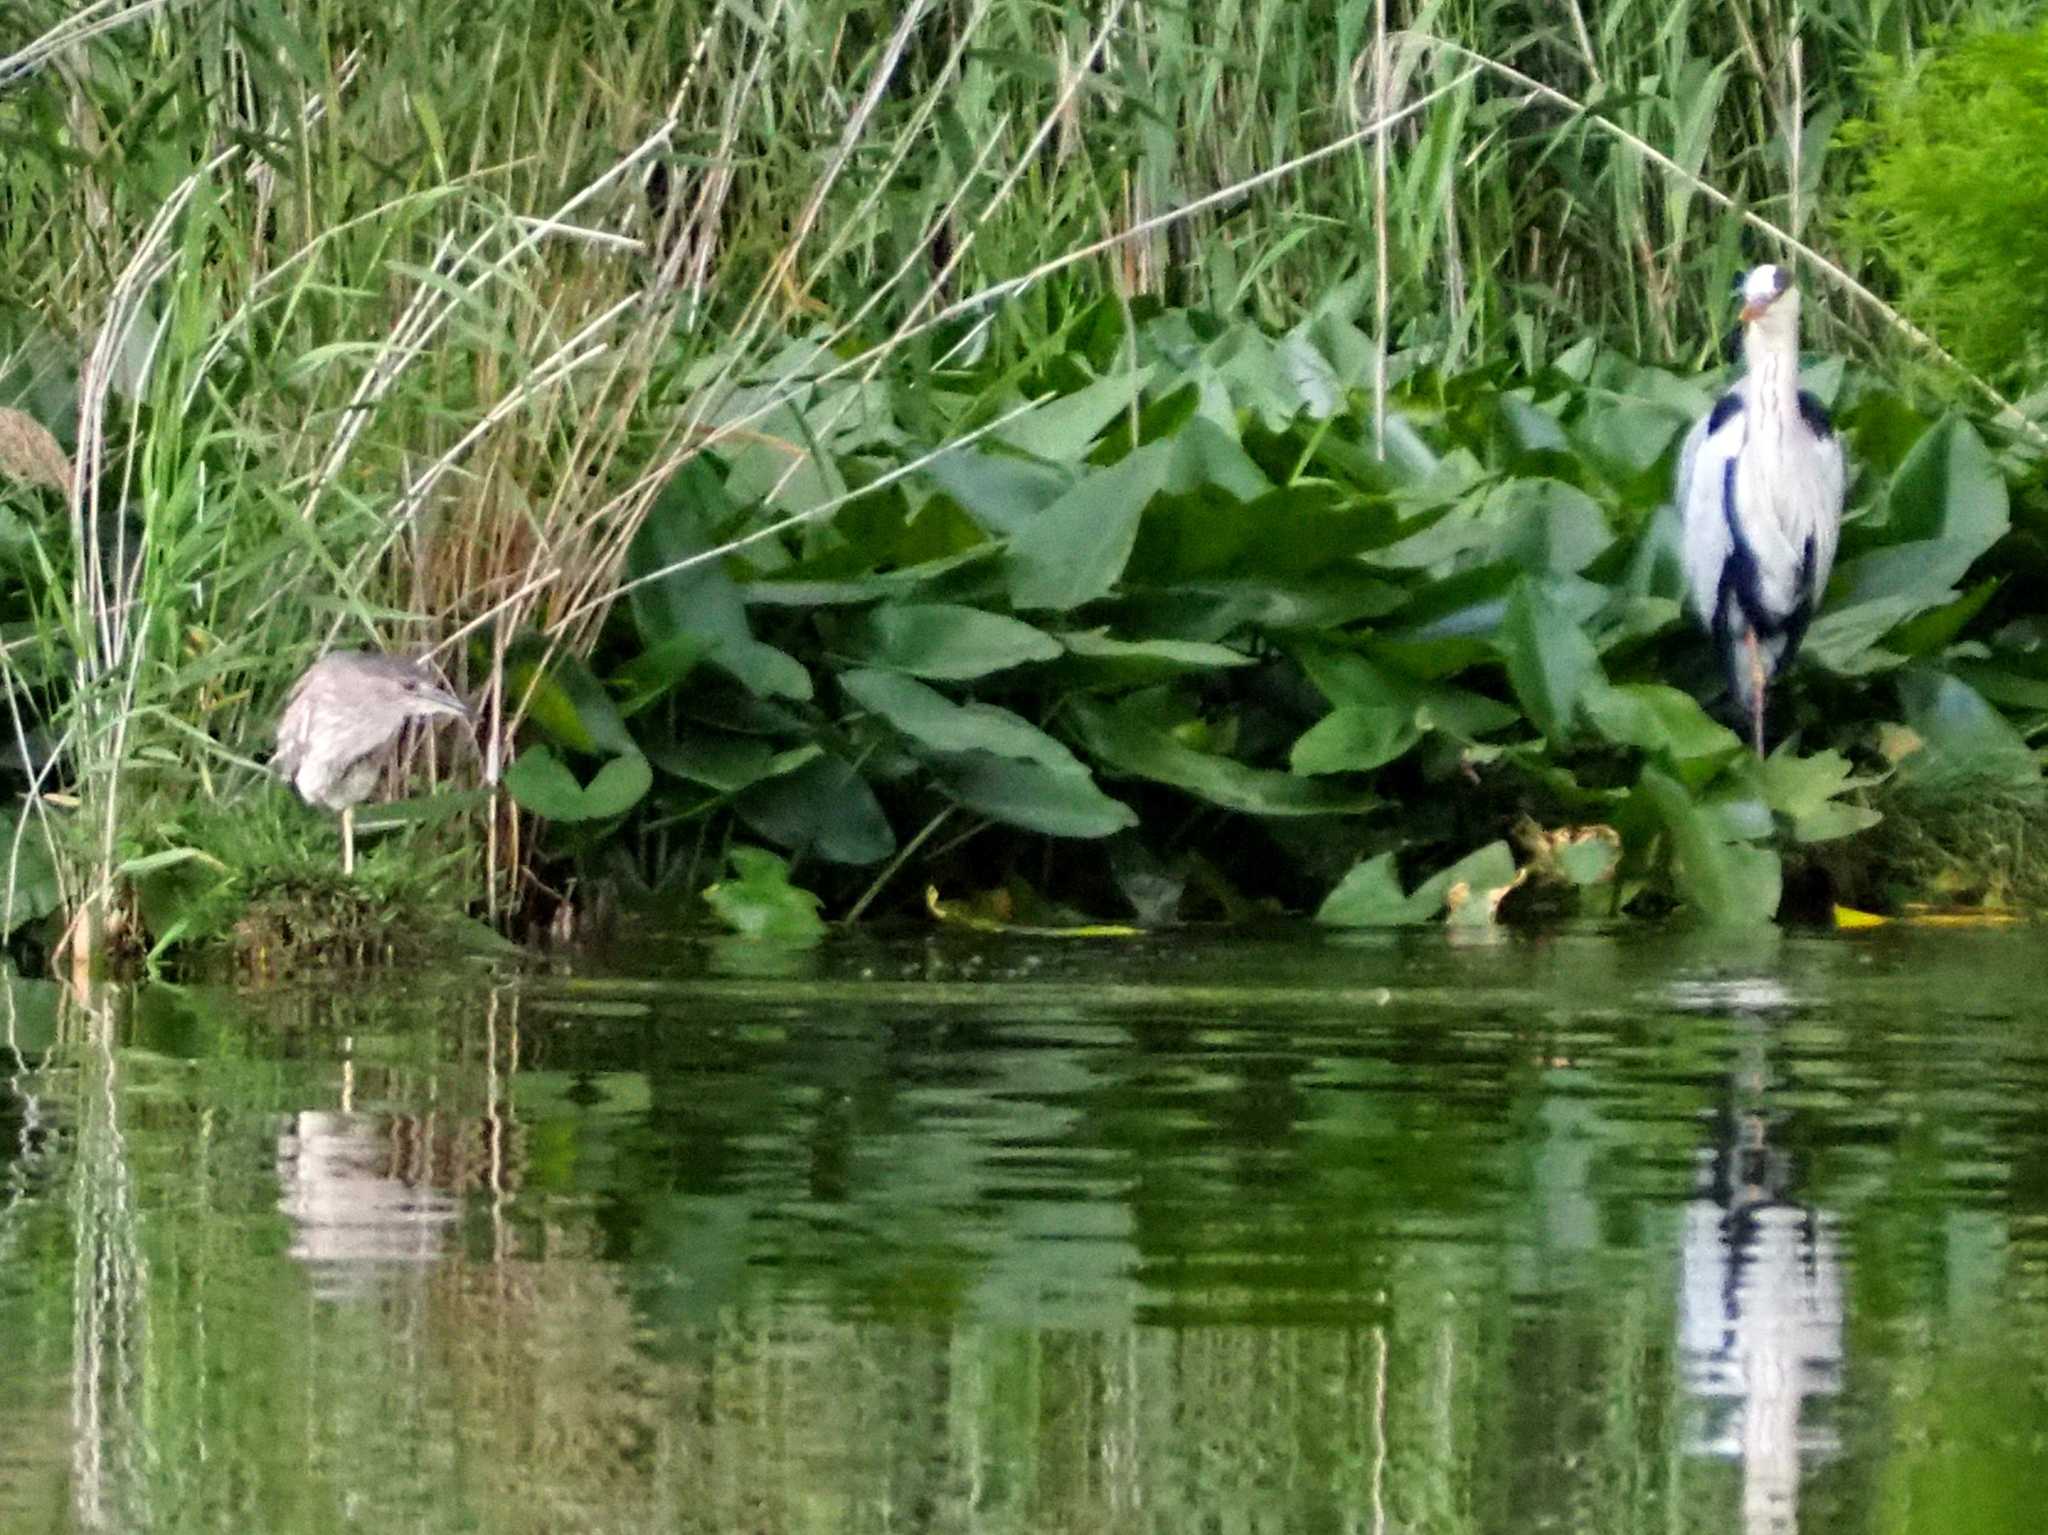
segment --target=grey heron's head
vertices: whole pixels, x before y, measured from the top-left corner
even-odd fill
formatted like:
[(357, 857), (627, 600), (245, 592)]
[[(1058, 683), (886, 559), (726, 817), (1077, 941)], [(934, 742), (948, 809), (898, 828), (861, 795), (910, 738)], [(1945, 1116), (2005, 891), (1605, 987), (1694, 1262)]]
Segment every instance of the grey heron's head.
[(1773, 264), (1764, 264), (1752, 269), (1742, 280), (1740, 320), (1744, 327), (1764, 326), (1771, 330), (1790, 328), (1796, 333), (1798, 309), (1798, 295), (1786, 268)]

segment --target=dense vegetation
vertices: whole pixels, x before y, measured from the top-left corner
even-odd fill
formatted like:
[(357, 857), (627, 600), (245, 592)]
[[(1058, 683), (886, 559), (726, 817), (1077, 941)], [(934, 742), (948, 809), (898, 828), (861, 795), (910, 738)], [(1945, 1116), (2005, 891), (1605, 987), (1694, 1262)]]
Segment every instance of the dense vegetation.
[[(1150, 919), (1317, 909), (1330, 921), (1491, 920), (1505, 898), (1545, 909), (1772, 914), (1790, 871), (1815, 900), (2030, 899), (2047, 677), (2035, 340), (1959, 364), (1883, 194), (1944, 121), (1921, 52), (1944, 24), (1998, 20), (1969, 6), (1654, 8), (1377, 7), (909, 6), (883, 26), (867, 6), (418, 0), (400, 28), (366, 0), (69, 6), (22, 0), (0, 26), (0, 486), (0, 616), (19, 775), (8, 923), (83, 913), (100, 933), (133, 922), (155, 948), (231, 929), (252, 900), (335, 902), (332, 832), (263, 774), (267, 730), (291, 675), (332, 642), (427, 651), (486, 702), (476, 748), (446, 735), (375, 890), (568, 929), (598, 890), (643, 895), (761, 932), (998, 892), (988, 914), (1033, 921), (1038, 905)], [(1816, 389), (1835, 406), (1858, 468), (1839, 574), (1760, 764), (1712, 716), (1715, 669), (1678, 605), (1664, 501), (1676, 436), (1707, 401), (1732, 276), (1763, 254), (1802, 259)], [(1919, 306), (1917, 330), (1834, 259), (1850, 239), (1872, 275)], [(1878, 121), (1853, 161), (1837, 127)]]

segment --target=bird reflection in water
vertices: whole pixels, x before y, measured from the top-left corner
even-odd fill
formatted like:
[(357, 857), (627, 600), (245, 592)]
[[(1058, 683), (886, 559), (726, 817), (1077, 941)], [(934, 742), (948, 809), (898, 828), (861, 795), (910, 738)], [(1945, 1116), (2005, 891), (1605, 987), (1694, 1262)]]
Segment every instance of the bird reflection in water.
[(1801, 1464), (1838, 1453), (1839, 1438), (1816, 1402), (1839, 1394), (1843, 1344), (1843, 1299), (1835, 1218), (1796, 1200), (1797, 1173), (1789, 1153), (1770, 1144), (1769, 1018), (1751, 1016), (1714, 1147), (1703, 1149), (1697, 1196), (1685, 1206), (1681, 1251), (1679, 1338), (1683, 1384), (1695, 1407), (1686, 1447), (1693, 1454), (1739, 1461), (1742, 1471), (1744, 1535), (1787, 1535), (1796, 1530)]

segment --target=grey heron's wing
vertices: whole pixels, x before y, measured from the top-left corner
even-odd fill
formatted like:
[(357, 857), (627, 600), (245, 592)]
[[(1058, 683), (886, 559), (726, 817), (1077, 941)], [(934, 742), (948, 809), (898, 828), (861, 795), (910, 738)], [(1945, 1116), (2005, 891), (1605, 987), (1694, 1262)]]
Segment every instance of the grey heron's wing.
[(1811, 395), (1801, 394), (1801, 413), (1816, 439), (1815, 472), (1818, 478), (1815, 500), (1815, 520), (1811, 533), (1814, 549), (1813, 579), (1809, 600), (1817, 609), (1825, 592), (1837, 550), (1847, 482), (1846, 461), (1840, 437), (1832, 428), (1825, 411)]
[(1721, 397), (1709, 414), (1693, 426), (1682, 449), (1676, 488), (1676, 503), (1680, 521), (1680, 557), (1688, 592), (1702, 621), (1711, 622), (1717, 601), (1722, 573), (1732, 551), (1732, 538), (1724, 498), (1729, 472), (1743, 439), (1743, 403), (1739, 386)]

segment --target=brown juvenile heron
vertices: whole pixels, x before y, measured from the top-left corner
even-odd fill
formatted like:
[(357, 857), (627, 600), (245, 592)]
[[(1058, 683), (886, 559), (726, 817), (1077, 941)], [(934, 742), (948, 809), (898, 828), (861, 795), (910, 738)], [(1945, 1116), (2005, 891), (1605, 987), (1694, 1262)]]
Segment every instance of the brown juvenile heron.
[(306, 802), (341, 812), (344, 873), (353, 873), (353, 808), (372, 792), (394, 743), (409, 720), (445, 716), (469, 718), (469, 710), (419, 662), (364, 651), (341, 651), (322, 656), (301, 677), (287, 700), (276, 729), (278, 747), (271, 764), (293, 784)]

